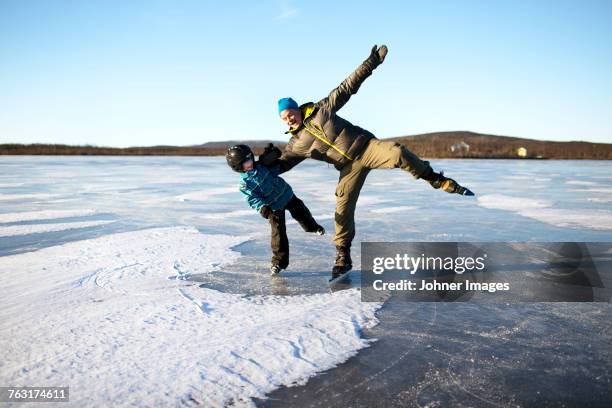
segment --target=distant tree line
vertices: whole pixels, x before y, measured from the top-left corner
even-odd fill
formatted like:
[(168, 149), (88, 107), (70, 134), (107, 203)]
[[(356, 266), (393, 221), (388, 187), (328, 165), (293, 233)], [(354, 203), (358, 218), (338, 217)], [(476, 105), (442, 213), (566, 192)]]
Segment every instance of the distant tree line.
[[(526, 158), (565, 159), (585, 159), (608, 160), (612, 159), (612, 144), (583, 142), (559, 142), (480, 134), (472, 132), (439, 132), (435, 133), (387, 139), (396, 141), (404, 145), (420, 157), (441, 158), (518, 158), (518, 148), (526, 149)], [(452, 152), (451, 147), (462, 142), (468, 145), (468, 149), (463, 148)]]
[[(526, 158), (565, 159), (585, 159), (608, 160), (612, 159), (612, 144), (583, 142), (558, 142), (481, 134), (470, 132), (439, 132), (426, 134), (393, 138), (388, 139), (402, 144), (421, 157), (432, 158), (519, 158), (517, 151), (520, 147), (526, 150)], [(235, 140), (225, 142), (211, 142), (203, 145), (179, 147), (175, 146), (161, 146), (118, 148), (90, 146), (75, 146), (59, 144), (0, 144), (0, 155), (101, 155), (124, 156), (216, 156), (225, 154), (227, 147), (240, 142)], [(260, 154), (268, 141), (245, 141), (252, 147), (255, 154)], [(452, 145), (458, 145), (462, 148), (451, 151)], [(282, 150), (285, 143), (275, 142)]]
[[(123, 148), (99, 147), (86, 145), (82, 146), (78, 146), (58, 144), (0, 144), (0, 155), (91, 155), (114, 156), (212, 156), (225, 155), (227, 147), (203, 147), (199, 146), (187, 147), (168, 146), (154, 147), (135, 147)], [(256, 155), (261, 154), (264, 148), (255, 146), (253, 150)]]

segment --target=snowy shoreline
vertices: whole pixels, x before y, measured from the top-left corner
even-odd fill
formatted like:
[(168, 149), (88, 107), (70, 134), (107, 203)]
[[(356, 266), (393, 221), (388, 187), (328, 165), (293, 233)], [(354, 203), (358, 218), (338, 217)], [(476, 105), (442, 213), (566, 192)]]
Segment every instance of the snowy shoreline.
[(0, 275), (0, 283), (4, 289), (0, 312), (2, 336), (0, 381), (4, 384), (70, 386), (70, 403), (75, 406), (124, 405), (128, 404), (169, 405), (199, 403), (209, 406), (222, 406), (229, 403), (248, 406), (253, 404), (251, 398), (265, 398), (266, 394), (283, 385), (302, 384), (311, 376), (340, 364), (370, 343), (360, 337), (361, 330), (377, 323), (374, 314), (381, 304), (361, 302), (358, 289), (331, 294), (288, 296), (243, 296), (199, 287), (192, 282), (174, 278), (194, 273), (211, 273), (241, 256), (230, 248), (244, 241), (245, 237), (203, 234), (190, 227), (171, 227), (120, 233), (0, 258), (0, 270), (13, 272)]

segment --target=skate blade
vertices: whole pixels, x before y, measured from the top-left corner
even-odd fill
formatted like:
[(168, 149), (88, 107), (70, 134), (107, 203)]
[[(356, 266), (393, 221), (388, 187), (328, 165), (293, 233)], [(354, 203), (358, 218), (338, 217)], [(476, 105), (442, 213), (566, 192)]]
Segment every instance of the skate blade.
[(343, 272), (338, 275), (336, 275), (332, 273), (332, 277), (329, 279), (329, 283), (332, 284), (342, 281), (344, 278), (348, 277), (349, 273), (350, 273), (350, 269), (347, 270)]
[(452, 194), (453, 193), (465, 196), (474, 196), (475, 194), (469, 189), (460, 185), (455, 181), (451, 179), (447, 179), (442, 185), (442, 189), (447, 192)]
[(460, 193), (461, 195), (468, 196), (475, 196), (475, 194), (469, 189), (461, 186), (462, 190)]

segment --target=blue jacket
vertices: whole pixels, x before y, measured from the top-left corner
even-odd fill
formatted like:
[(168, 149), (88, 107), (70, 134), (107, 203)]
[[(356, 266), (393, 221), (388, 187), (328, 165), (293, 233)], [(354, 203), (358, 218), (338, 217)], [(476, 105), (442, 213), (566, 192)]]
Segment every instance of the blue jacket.
[(247, 172), (240, 173), (241, 178), (239, 186), (241, 193), (246, 196), (247, 201), (250, 206), (258, 211), (265, 205), (269, 206), (274, 212), (284, 208), (293, 196), (292, 188), (280, 177), (278, 176), (280, 169), (278, 165), (271, 168), (256, 163), (253, 169)]

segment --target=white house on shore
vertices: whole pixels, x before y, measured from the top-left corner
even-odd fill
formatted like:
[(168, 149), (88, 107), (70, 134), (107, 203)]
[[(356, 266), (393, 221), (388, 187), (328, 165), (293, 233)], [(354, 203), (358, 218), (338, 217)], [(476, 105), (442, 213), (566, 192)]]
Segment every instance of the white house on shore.
[(456, 153), (468, 153), (470, 148), (469, 144), (463, 141), (462, 141), (452, 145), (450, 148), (451, 152)]

